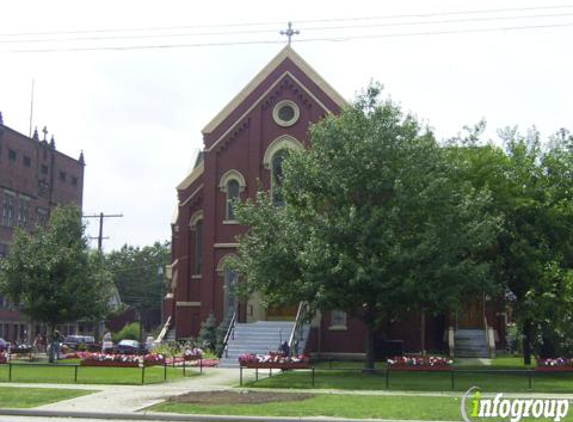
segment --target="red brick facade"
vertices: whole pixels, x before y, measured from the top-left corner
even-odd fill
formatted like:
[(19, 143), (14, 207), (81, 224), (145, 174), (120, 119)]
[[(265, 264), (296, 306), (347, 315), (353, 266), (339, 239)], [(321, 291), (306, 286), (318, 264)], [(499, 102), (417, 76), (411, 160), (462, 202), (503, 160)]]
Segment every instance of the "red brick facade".
[[(40, 140), (36, 132), (32, 139), (4, 125), (0, 118), (0, 256), (5, 256), (8, 252), (15, 227), (21, 227), (27, 230), (32, 230), (47, 219), (52, 209), (59, 204), (76, 204), (81, 207), (83, 194), (84, 168), (83, 156), (76, 160), (56, 150), (54, 138)], [(4, 298), (0, 297), (0, 336), (11, 341), (29, 341), (35, 327), (30, 327), (27, 320)]]

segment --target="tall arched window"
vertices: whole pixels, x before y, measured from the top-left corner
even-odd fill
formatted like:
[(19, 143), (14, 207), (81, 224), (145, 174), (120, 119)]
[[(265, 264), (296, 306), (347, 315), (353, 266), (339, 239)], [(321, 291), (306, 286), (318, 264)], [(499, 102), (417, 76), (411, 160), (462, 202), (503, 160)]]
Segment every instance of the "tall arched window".
[(195, 238), (194, 271), (195, 275), (201, 274), (202, 270), (202, 255), (203, 233), (203, 220), (201, 219), (195, 223)]
[(274, 204), (279, 206), (284, 205), (284, 200), (281, 193), (280, 186), (282, 186), (283, 178), (283, 162), (289, 150), (300, 150), (304, 148), (302, 144), (296, 139), (289, 135), (282, 135), (274, 140), (266, 149), (263, 159), (263, 166), (271, 171), (270, 183), (271, 195)]
[(227, 199), (226, 220), (236, 220), (235, 211), (235, 205), (240, 199), (240, 187), (239, 182), (235, 179), (230, 179), (227, 184)]
[(271, 190), (273, 203), (278, 206), (284, 205), (284, 201), (283, 196), (281, 190), (283, 179), (283, 163), (287, 150), (283, 149), (276, 152), (273, 156), (271, 160)]
[(237, 224), (235, 210), (236, 202), (240, 201), (240, 193), (244, 191), (246, 187), (245, 179), (241, 173), (235, 169), (231, 169), (222, 174), (219, 184), (219, 188), (225, 195), (225, 213), (224, 217), (225, 219), (224, 224)]

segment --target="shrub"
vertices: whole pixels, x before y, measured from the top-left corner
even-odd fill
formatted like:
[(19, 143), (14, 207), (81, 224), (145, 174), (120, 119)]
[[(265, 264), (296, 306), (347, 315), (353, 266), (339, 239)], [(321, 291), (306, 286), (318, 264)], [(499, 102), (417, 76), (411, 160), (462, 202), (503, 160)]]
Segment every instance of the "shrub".
[(132, 322), (134, 323), (127, 324), (119, 331), (115, 333), (112, 333), (112, 342), (116, 343), (124, 339), (136, 340), (140, 341), (140, 324), (137, 322)]

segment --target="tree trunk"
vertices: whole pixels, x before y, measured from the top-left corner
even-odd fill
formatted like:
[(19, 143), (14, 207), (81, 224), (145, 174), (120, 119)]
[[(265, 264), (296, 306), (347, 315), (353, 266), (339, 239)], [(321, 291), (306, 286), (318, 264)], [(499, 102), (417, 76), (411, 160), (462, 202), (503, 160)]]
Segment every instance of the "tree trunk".
[(366, 323), (367, 330), (366, 345), (366, 358), (364, 370), (366, 372), (372, 372), (375, 368), (375, 328), (373, 323)]
[(530, 320), (525, 320), (523, 327), (523, 349), (524, 365), (531, 365), (531, 354), (532, 332), (532, 324)]

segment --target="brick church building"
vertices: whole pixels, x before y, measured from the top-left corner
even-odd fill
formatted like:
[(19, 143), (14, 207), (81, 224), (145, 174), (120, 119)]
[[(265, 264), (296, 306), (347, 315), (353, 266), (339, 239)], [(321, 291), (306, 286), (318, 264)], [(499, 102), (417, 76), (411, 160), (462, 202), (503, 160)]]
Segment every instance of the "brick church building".
[[(272, 189), (273, 181), (281, 171), (284, 149), (301, 149), (309, 146), (308, 126), (330, 113), (338, 114), (348, 103), (290, 47), (286, 46), (203, 129), (203, 150), (197, 155), (193, 170), (177, 187), (178, 204), (172, 225), (172, 263), (167, 272), (171, 280), (171, 291), (165, 298), (165, 317), (169, 317), (175, 339), (197, 338), (202, 323), (212, 312), (219, 322), (236, 314), (236, 321), (246, 326), (259, 322), (295, 319), (297, 309), (263, 309), (260, 296), (254, 295), (244, 302), (236, 299), (232, 287), (237, 281), (236, 275), (225, 267), (225, 261), (236, 252), (237, 236), (246, 230), (235, 220), (232, 203), (237, 198), (242, 201), (254, 196), (258, 189)], [(409, 315), (388, 324), (379, 344), (397, 342), (404, 351), (419, 351), (424, 343), (427, 350), (447, 350), (452, 344), (455, 329), (464, 327), (462, 320), (467, 320), (468, 328), (478, 329), (485, 340), (489, 332), (500, 339), (503, 315), (497, 315), (485, 305), (485, 298), (463, 318)], [(364, 350), (366, 331), (362, 323), (336, 310), (315, 317), (306, 342), (307, 352), (335, 355), (361, 354)]]

